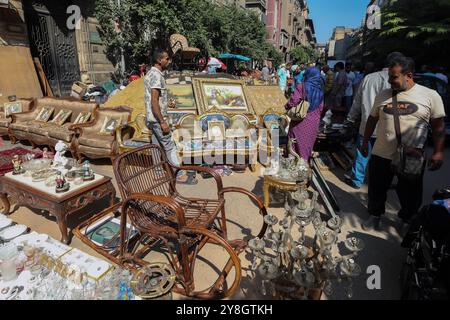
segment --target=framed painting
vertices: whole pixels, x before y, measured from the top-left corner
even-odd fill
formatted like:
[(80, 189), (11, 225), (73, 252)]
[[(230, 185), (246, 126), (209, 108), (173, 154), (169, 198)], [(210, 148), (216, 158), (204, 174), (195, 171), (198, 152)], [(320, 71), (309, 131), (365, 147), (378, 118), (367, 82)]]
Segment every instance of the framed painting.
[(39, 112), (35, 120), (37, 121), (46, 122), (50, 119), (51, 116), (54, 111), (54, 108), (52, 107), (43, 107)]
[(175, 104), (176, 108), (169, 108), (169, 111), (187, 110), (191, 110), (196, 111), (197, 109), (193, 89), (191, 84), (172, 84), (167, 86), (168, 96), (169, 102), (171, 101)]
[(64, 124), (66, 120), (67, 120), (72, 113), (72, 111), (70, 110), (66, 110), (62, 109), (64, 110), (60, 110), (56, 115), (51, 121), (51, 122), (55, 123), (60, 126)]
[(283, 114), (286, 112), (284, 106), (287, 102), (287, 100), (282, 92), (278, 86), (246, 86), (244, 89), (249, 100), (254, 110), (257, 115), (261, 115), (265, 114), (267, 110), (272, 109), (279, 113)]
[(5, 117), (7, 117), (12, 114), (14, 113), (18, 113), (22, 112), (22, 103), (20, 102), (10, 102), (8, 103), (4, 103), (4, 108)]
[(89, 119), (91, 115), (91, 112), (80, 112), (76, 118), (74, 124), (81, 124), (86, 123)]
[(194, 90), (195, 95), (198, 105), (199, 113), (202, 114), (214, 108), (231, 113), (254, 113), (251, 105), (247, 100), (244, 89), (244, 82), (239, 80), (197, 78), (193, 80)]
[(209, 121), (208, 124), (208, 140), (211, 141), (223, 141), (225, 138), (225, 125), (223, 121)]

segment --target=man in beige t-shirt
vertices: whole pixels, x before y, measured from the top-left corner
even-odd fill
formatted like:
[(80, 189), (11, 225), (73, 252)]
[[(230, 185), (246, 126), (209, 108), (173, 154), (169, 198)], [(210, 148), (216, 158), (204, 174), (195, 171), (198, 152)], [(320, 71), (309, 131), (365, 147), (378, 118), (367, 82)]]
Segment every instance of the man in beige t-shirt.
[[(414, 62), (411, 58), (399, 57), (391, 62), (389, 69), (389, 79), (392, 89), (386, 89), (378, 94), (366, 125), (363, 144), (360, 149), (362, 154), (367, 154), (369, 141), (378, 123), (377, 139), (373, 148), (372, 155), (369, 165), (369, 195), (368, 211), (371, 216), (362, 226), (367, 229), (379, 226), (381, 215), (385, 213), (385, 204), (388, 190), (392, 182), (394, 174), (390, 167), (397, 151), (397, 143), (394, 120), (393, 95), (397, 95), (402, 145), (419, 149), (425, 149), (430, 124), (433, 132), (434, 151), (428, 165), (430, 170), (438, 170), (442, 165), (445, 140), (445, 128), (444, 121), (445, 113), (442, 99), (436, 91), (414, 83), (413, 77), (414, 69)], [(401, 206), (399, 217), (407, 224), (413, 215), (417, 214), (422, 202), (423, 180), (423, 175), (416, 179), (406, 181), (403, 177), (398, 177), (397, 193)]]

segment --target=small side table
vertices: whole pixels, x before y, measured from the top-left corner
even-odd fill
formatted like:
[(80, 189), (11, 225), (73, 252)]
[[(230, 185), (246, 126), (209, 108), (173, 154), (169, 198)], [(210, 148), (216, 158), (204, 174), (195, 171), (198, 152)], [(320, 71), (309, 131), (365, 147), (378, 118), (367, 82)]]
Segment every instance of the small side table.
[(264, 200), (264, 204), (267, 209), (269, 206), (269, 191), (270, 187), (273, 187), (279, 190), (286, 191), (294, 192), (302, 188), (306, 188), (308, 183), (304, 182), (299, 183), (283, 180), (282, 180), (273, 176), (264, 176), (263, 186)]
[(6, 216), (10, 214), (10, 202), (8, 197), (14, 198), (19, 206), (25, 206), (34, 209), (44, 210), (55, 216), (62, 235), (62, 242), (66, 244), (70, 243), (67, 227), (67, 217), (85, 207), (89, 204), (101, 199), (106, 196), (110, 196), (109, 206), (114, 206), (116, 193), (110, 177), (95, 174), (95, 179), (80, 186), (73, 185), (70, 190), (64, 193), (56, 194), (53, 187), (49, 187), (45, 186), (44, 182), (32, 182), (31, 177), (15, 176), (9, 173), (4, 176), (0, 177), (0, 199), (4, 207), (3, 212)]

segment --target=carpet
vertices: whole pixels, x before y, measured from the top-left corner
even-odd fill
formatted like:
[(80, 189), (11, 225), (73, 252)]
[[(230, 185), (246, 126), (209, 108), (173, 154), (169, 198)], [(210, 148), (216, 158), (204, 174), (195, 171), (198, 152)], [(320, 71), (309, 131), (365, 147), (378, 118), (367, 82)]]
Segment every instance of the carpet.
[(42, 156), (42, 151), (38, 150), (35, 151), (26, 149), (21, 147), (18, 147), (0, 152), (0, 175), (3, 175), (13, 170), (12, 160), (14, 155), (17, 155), (22, 156), (28, 154), (34, 154), (35, 158), (41, 158)]

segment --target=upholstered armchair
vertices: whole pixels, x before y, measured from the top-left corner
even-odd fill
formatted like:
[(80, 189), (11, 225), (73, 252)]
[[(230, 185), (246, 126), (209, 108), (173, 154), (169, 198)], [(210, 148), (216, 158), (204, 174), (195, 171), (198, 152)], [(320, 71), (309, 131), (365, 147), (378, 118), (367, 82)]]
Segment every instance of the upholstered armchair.
[(122, 106), (117, 107), (101, 107), (95, 111), (95, 115), (93, 120), (87, 123), (73, 126), (71, 129), (76, 132), (76, 137), (73, 141), (72, 147), (75, 151), (75, 156), (79, 161), (84, 156), (95, 159), (100, 158), (110, 158), (112, 161), (119, 153), (119, 147), (117, 139), (116, 130), (118, 127), (129, 123), (131, 118), (132, 108)]
[(136, 116), (135, 120), (127, 124), (122, 125), (116, 128), (116, 138), (118, 145), (120, 154), (131, 151), (136, 148), (142, 147), (146, 145), (151, 143), (151, 138), (152, 134), (151, 130), (147, 128), (146, 121), (146, 115), (141, 113)]
[(7, 101), (4, 105), (0, 104), (0, 137), (3, 136), (9, 135), (9, 127), (12, 122), (12, 114), (10, 115), (11, 108), (12, 104), (18, 105), (12, 109), (16, 109), (13, 111), (20, 111), (17, 113), (13, 113), (15, 114), (27, 112), (34, 107), (35, 99), (20, 99), (11, 103)]
[(170, 44), (172, 52), (172, 56), (175, 63), (182, 70), (184, 65), (190, 65), (194, 64), (194, 60), (200, 53), (200, 49), (192, 47), (189, 47), (187, 39), (183, 35), (179, 34), (172, 34), (170, 37)]

